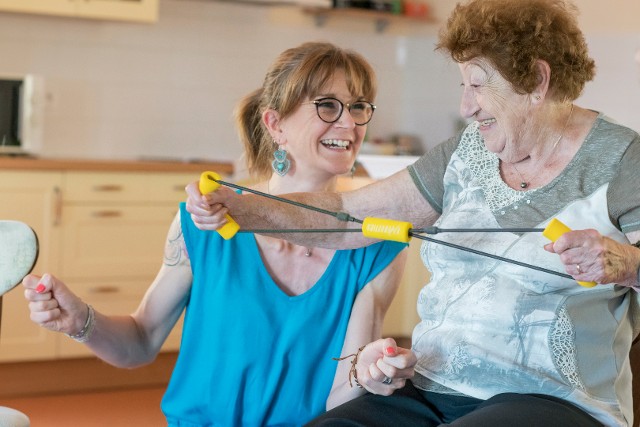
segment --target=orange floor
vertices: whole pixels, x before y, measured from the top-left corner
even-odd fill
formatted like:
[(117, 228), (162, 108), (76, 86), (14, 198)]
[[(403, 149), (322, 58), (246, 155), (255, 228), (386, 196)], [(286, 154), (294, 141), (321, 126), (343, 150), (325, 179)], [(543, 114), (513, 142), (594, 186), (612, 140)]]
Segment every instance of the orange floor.
[(31, 422), (31, 427), (155, 427), (166, 426), (166, 421), (160, 409), (160, 402), (165, 388), (134, 389), (115, 391), (103, 391), (92, 393), (52, 395), (47, 396), (20, 398), (0, 399), (0, 406), (7, 406), (21, 411), (29, 417)]

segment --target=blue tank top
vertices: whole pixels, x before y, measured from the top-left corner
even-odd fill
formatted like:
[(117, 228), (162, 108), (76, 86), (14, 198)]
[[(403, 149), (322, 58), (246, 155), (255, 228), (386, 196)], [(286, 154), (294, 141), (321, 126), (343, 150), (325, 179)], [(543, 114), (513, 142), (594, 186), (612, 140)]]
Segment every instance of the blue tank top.
[(332, 358), (340, 355), (352, 307), (359, 291), (388, 265), (406, 245), (393, 242), (381, 242), (362, 249), (337, 251), (323, 275), (311, 289), (299, 296), (287, 296), (275, 283), (264, 266), (253, 233), (238, 234), (226, 242), (217, 233), (197, 230), (182, 203), (181, 208), (182, 228), (191, 263), (193, 281), (185, 315), (180, 352), (171, 380), (162, 402), (162, 409), (170, 426), (295, 426), (303, 424), (323, 412), (333, 381), (337, 364)]

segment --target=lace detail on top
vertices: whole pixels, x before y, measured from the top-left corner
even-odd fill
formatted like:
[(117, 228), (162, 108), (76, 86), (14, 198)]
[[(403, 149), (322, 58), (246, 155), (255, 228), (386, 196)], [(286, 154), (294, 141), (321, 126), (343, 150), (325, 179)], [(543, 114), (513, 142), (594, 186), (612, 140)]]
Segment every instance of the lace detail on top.
[(564, 307), (559, 311), (557, 319), (550, 333), (550, 347), (554, 357), (554, 362), (558, 369), (570, 384), (579, 389), (585, 390), (585, 386), (582, 382), (578, 371), (575, 348), (573, 344), (575, 342), (574, 329), (570, 318), (567, 313)]
[(483, 141), (478, 129), (479, 127), (478, 122), (474, 122), (465, 129), (462, 135), (458, 146), (456, 152), (464, 162), (471, 172), (475, 179), (482, 188), (486, 201), (490, 209), (494, 214), (526, 198), (526, 203), (530, 203), (529, 197), (537, 190), (533, 189), (526, 191), (516, 191), (505, 184), (500, 175), (499, 170), (499, 160), (497, 156), (486, 149)]

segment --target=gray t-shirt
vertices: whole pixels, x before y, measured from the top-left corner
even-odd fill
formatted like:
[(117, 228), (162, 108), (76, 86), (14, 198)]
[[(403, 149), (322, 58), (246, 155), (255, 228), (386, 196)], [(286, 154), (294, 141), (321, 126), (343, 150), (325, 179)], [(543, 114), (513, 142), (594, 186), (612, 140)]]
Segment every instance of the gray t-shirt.
[[(556, 396), (574, 403), (608, 426), (626, 426), (632, 418), (631, 384), (628, 352), (639, 325), (632, 313), (637, 313), (638, 299), (635, 290), (611, 284), (585, 288), (570, 279), (492, 259), (425, 241), (421, 251), (423, 261), (432, 274), (430, 283), (421, 290), (417, 306), (421, 320), (413, 332), (413, 347), (419, 358), (414, 382), (418, 388), (442, 392), (462, 394), (484, 399), (503, 392), (538, 393)], [(640, 229), (640, 167), (640, 136), (631, 130), (613, 123), (600, 115), (579, 151), (562, 173), (546, 186), (528, 191), (514, 191), (502, 181), (497, 157), (485, 148), (476, 123), (471, 124), (458, 136), (440, 145), (409, 167), (409, 172), (424, 197), (441, 215), (435, 225), (444, 228), (544, 227), (552, 218), (557, 218), (573, 229), (594, 228), (604, 235), (621, 242), (627, 242), (624, 233)], [(539, 233), (478, 233), (439, 233), (434, 238), (564, 273), (564, 268), (557, 255), (546, 252), (542, 247), (549, 241)]]

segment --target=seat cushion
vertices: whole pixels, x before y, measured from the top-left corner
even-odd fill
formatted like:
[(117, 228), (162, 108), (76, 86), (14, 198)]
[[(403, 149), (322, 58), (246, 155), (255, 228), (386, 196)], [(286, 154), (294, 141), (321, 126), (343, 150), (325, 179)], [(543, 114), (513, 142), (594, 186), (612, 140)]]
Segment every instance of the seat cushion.
[(14, 409), (0, 406), (0, 427), (30, 427), (30, 421), (28, 417), (23, 413)]

